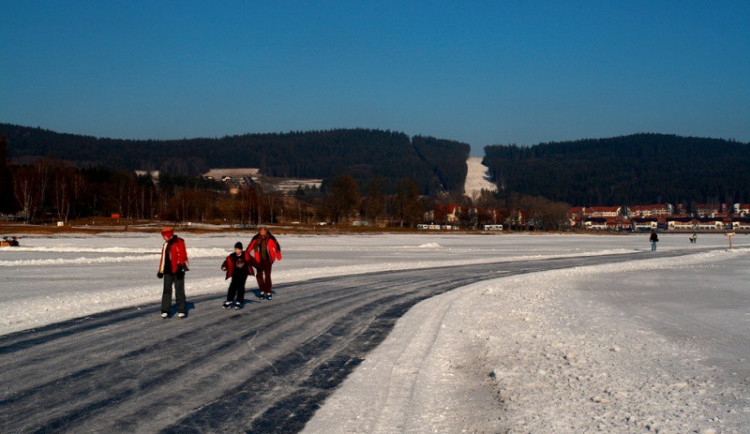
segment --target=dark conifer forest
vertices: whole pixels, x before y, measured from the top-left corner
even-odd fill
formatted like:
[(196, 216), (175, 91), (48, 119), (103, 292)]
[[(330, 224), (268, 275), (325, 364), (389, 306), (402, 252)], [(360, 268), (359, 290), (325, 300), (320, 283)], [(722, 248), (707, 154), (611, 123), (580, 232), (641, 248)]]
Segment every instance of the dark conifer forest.
[(215, 167), (258, 167), (262, 173), (270, 176), (332, 179), (340, 174), (350, 174), (362, 186), (375, 177), (384, 180), (385, 191), (393, 191), (401, 178), (413, 179), (425, 195), (444, 190), (461, 190), (466, 176), (466, 162), (470, 149), (468, 144), (428, 137), (416, 137), (412, 139), (400, 132), (363, 129), (351, 129), (228, 136), (217, 138), (201, 138), (174, 140), (124, 140), (59, 133), (47, 130), (0, 123), (0, 136), (6, 136), (9, 144), (9, 157), (16, 161), (30, 161), (30, 157), (52, 157), (72, 162), (79, 166), (104, 168), (118, 170), (157, 170), (174, 175), (197, 175)]
[[(384, 130), (356, 129), (259, 134), (173, 140), (124, 140), (59, 133), (39, 128), (0, 124), (0, 163), (6, 174), (0, 181), (7, 196), (14, 182), (6, 172), (20, 172), (42, 157), (51, 161), (65, 162), (88, 176), (99, 171), (160, 170), (166, 186), (170, 179), (191, 179), (211, 168), (226, 167), (255, 167), (270, 177), (322, 178), (324, 191), (339, 175), (351, 176), (360, 191), (376, 190), (377, 194), (394, 194), (405, 180), (413, 182), (420, 194), (434, 197), (442, 192), (461, 194), (467, 173), (466, 160), (471, 152), (468, 144), (426, 136), (409, 137), (405, 133)], [(729, 140), (657, 134), (636, 134), (611, 138), (545, 143), (529, 147), (510, 145), (486, 146), (484, 162), (500, 189), (494, 198), (504, 204), (513, 197), (540, 197), (574, 206), (623, 205), (658, 203), (684, 204), (689, 208), (698, 203), (750, 203), (750, 144)], [(2, 201), (11, 209), (19, 205), (10, 205), (12, 197)]]
[(656, 134), (638, 134), (620, 137), (540, 144), (532, 147), (506, 146), (486, 146), (484, 162), (499, 186), (501, 197), (513, 193), (542, 196), (576, 206), (606, 205), (611, 206), (656, 203), (750, 203), (750, 144), (727, 140)]

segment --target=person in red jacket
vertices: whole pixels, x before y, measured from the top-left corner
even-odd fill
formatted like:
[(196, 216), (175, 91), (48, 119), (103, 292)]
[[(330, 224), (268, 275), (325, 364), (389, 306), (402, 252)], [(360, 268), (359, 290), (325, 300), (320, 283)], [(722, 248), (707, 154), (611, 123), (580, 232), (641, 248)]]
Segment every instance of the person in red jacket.
[(281, 248), (279, 243), (266, 227), (261, 227), (258, 234), (253, 237), (245, 254), (247, 261), (254, 260), (256, 271), (256, 278), (258, 283), (260, 294), (260, 299), (272, 300), (272, 287), (271, 272), (273, 261), (282, 259)]
[(227, 256), (225, 260), (222, 264), (221, 269), (226, 272), (226, 279), (231, 279), (226, 300), (223, 304), (224, 309), (228, 308), (234, 304), (234, 309), (239, 309), (243, 307), (244, 303), (245, 285), (248, 275), (254, 274), (253, 269), (249, 262), (245, 260), (245, 253), (241, 242), (237, 242), (234, 247), (234, 253)]
[(171, 310), (172, 294), (172, 289), (173, 285), (178, 311), (178, 318), (185, 318), (187, 310), (187, 305), (185, 291), (185, 272), (189, 270), (189, 263), (185, 244), (184, 240), (175, 235), (173, 228), (164, 228), (161, 233), (164, 240), (157, 276), (157, 277), (164, 280), (163, 291), (161, 305), (162, 318), (168, 318)]

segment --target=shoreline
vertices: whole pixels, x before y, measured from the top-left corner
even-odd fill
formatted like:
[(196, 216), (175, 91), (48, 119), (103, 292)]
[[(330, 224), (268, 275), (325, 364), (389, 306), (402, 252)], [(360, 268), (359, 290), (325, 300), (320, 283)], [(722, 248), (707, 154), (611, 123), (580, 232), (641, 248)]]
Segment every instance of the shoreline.
[[(126, 223), (121, 222), (117, 223), (110, 222), (106, 224), (95, 221), (90, 225), (82, 222), (61, 226), (33, 224), (0, 222), (0, 237), (9, 236), (74, 234), (91, 235), (110, 233), (118, 234), (137, 233), (158, 233), (162, 227), (169, 226), (182, 233), (201, 234), (210, 234), (254, 232), (261, 226), (266, 226), (278, 234), (321, 235), (338, 234), (355, 235), (402, 234), (449, 235), (477, 235), (492, 236), (515, 235), (585, 235), (626, 236), (630, 235), (645, 236), (647, 232), (587, 230), (553, 231), (513, 231), (509, 230), (493, 231), (464, 229), (456, 230), (430, 230), (411, 228), (369, 226), (289, 224), (268, 224), (244, 226), (226, 224), (192, 223), (182, 223), (152, 220), (139, 220)], [(663, 234), (689, 234), (696, 233), (700, 235), (725, 234), (723, 231), (666, 230), (658, 233)], [(737, 235), (750, 235), (750, 231), (735, 231)]]

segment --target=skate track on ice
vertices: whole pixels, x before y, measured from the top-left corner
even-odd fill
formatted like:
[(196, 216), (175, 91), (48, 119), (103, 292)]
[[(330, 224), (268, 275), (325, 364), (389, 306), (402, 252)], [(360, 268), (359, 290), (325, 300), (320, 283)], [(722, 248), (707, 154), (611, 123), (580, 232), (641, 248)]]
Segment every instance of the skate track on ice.
[(116, 310), (0, 337), (0, 429), (4, 432), (88, 431), (103, 432), (294, 432), (300, 430), (326, 398), (376, 345), (385, 338), (399, 317), (420, 300), (480, 281), (518, 274), (581, 266), (621, 262), (630, 260), (679, 256), (708, 250), (690, 249), (656, 253), (638, 252), (627, 254), (553, 259), (399, 271), (317, 279), (277, 286), (274, 301), (256, 302), (252, 291), (246, 296), (250, 301), (243, 310), (221, 310), (222, 294), (187, 298), (193, 306), (186, 320), (158, 318), (158, 306), (142, 306)]

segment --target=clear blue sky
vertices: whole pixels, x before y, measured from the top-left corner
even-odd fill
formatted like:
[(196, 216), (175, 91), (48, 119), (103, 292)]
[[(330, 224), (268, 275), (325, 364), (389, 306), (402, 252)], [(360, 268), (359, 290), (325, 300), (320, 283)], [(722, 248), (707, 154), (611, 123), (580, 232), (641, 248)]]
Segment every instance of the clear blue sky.
[(163, 138), (208, 137), (247, 133), (358, 127), (388, 129), (457, 140), (470, 143), (476, 156), (490, 143), (529, 145), (541, 142), (651, 132), (750, 140), (750, 1), (372, 1), (14, 1), (0, 0), (0, 121), (80, 134), (122, 138)]

